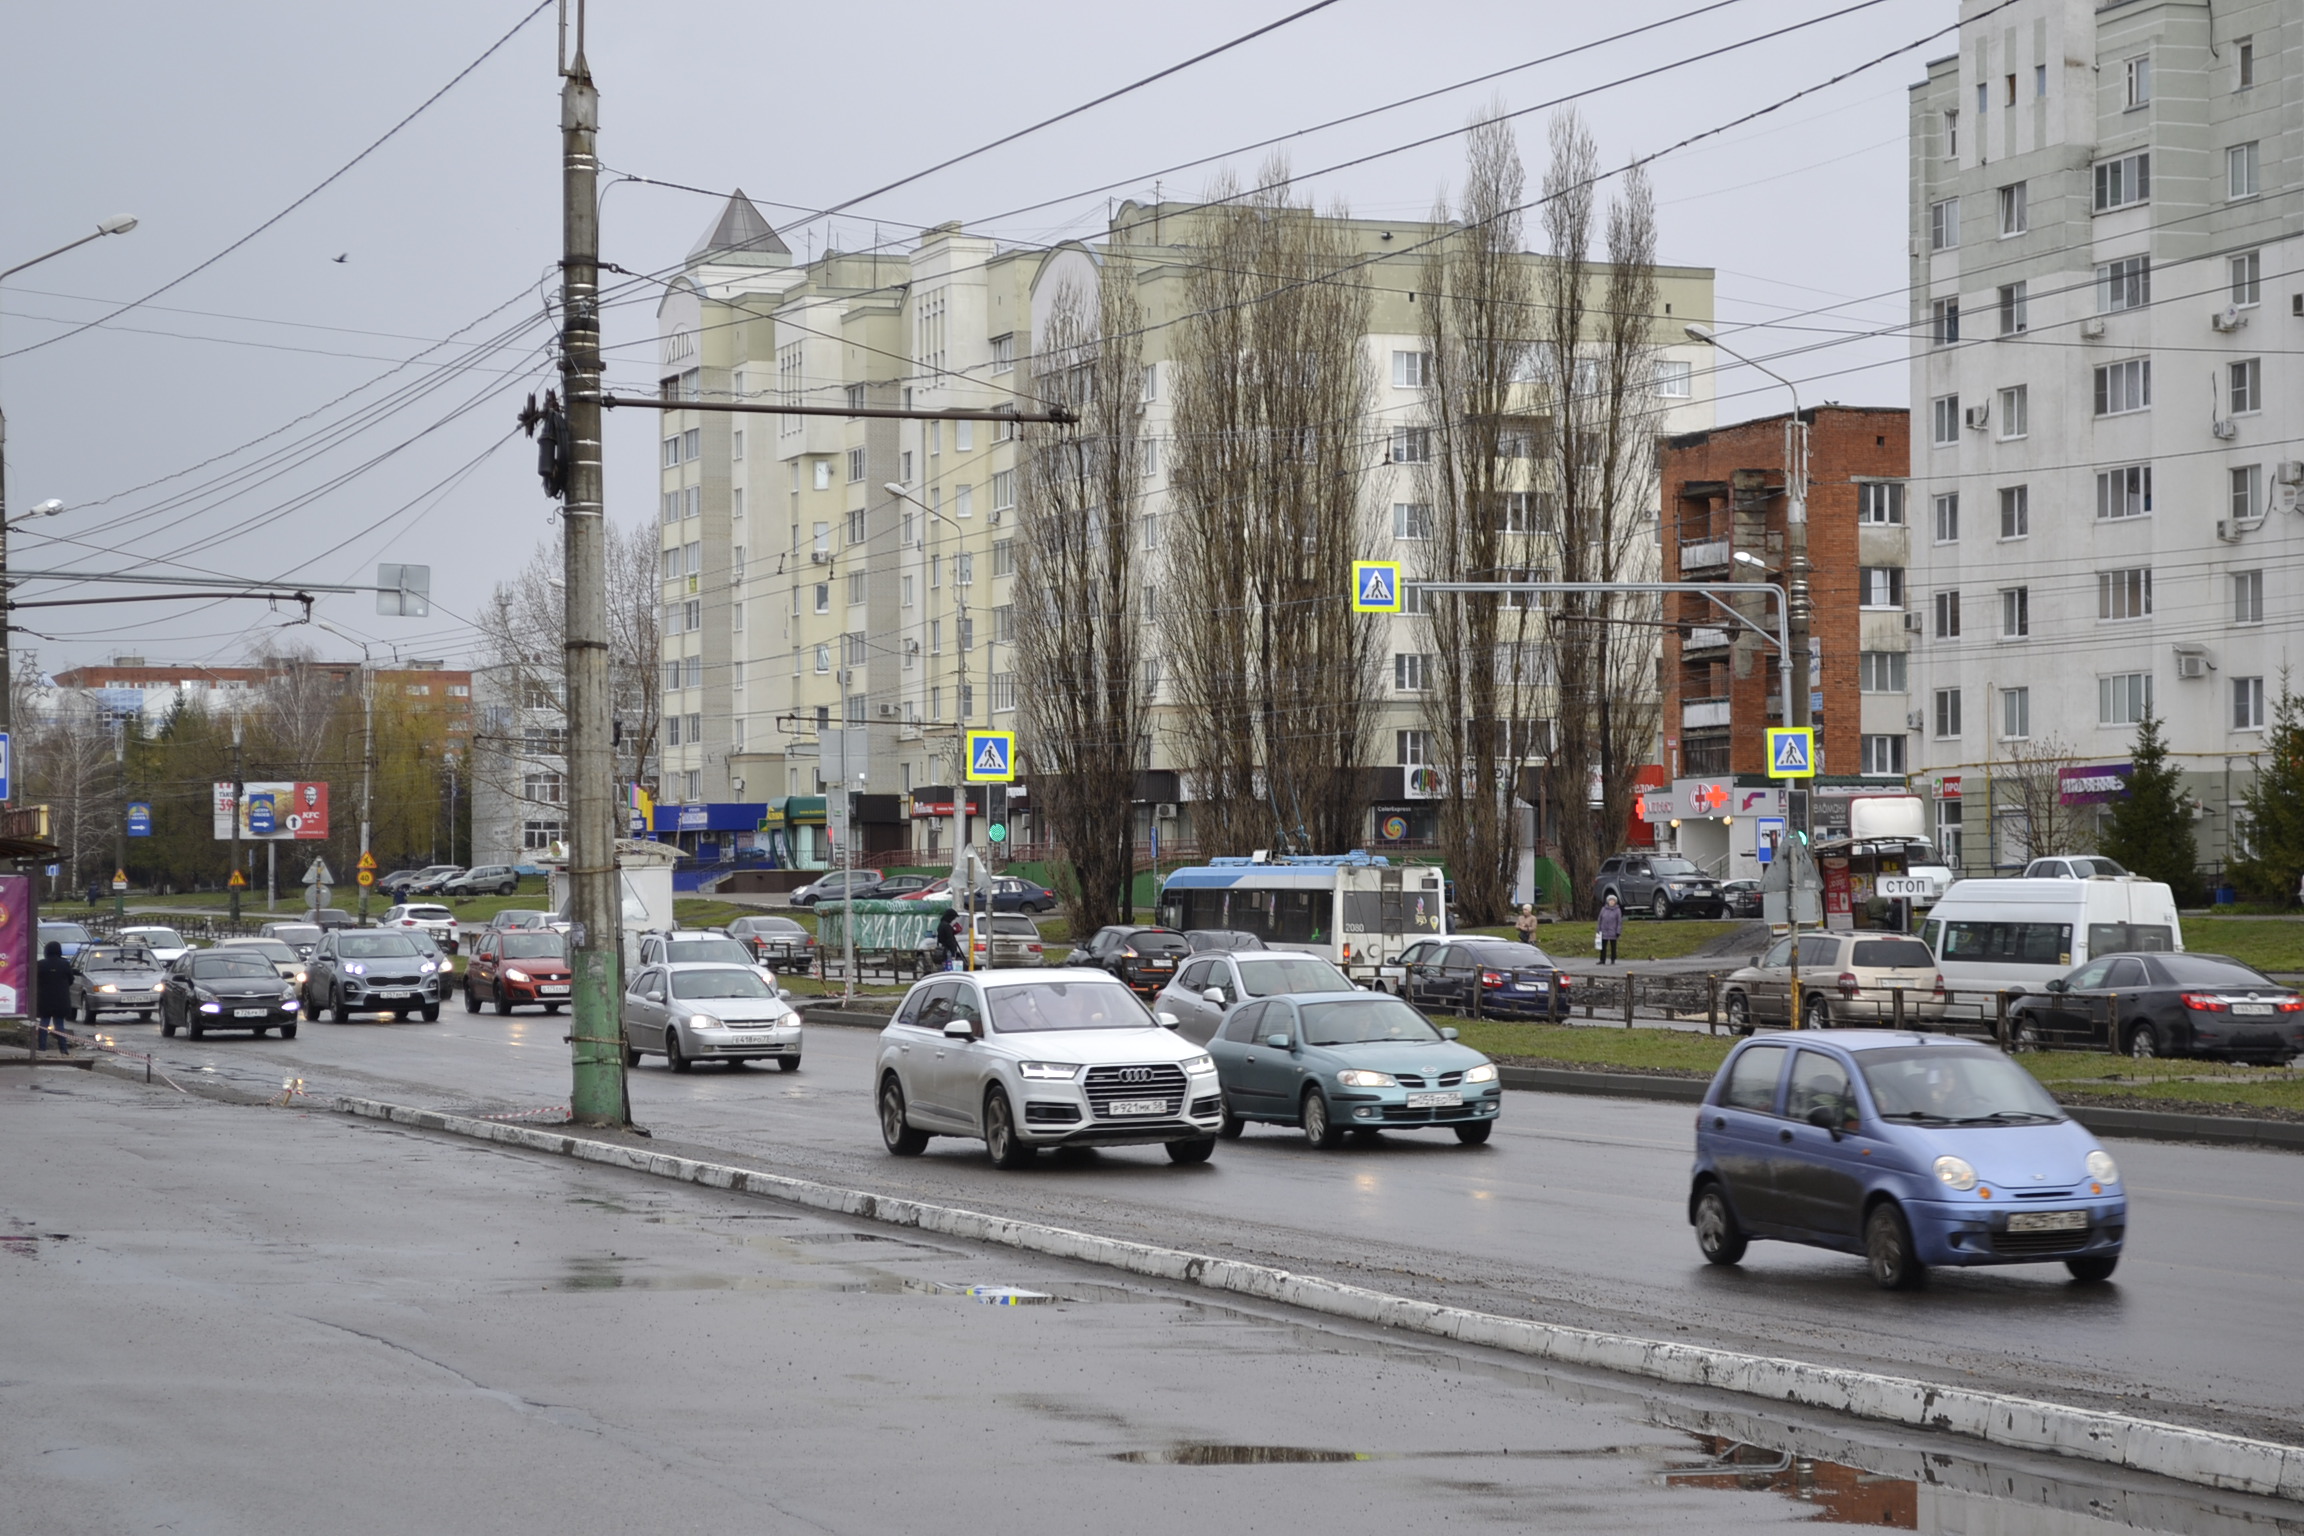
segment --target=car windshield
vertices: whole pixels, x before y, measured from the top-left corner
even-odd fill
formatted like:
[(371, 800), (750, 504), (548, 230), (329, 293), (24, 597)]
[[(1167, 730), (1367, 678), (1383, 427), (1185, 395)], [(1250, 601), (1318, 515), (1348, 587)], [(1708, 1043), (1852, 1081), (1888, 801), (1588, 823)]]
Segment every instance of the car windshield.
[(1904, 856), (1908, 866), (1940, 866), (1945, 864), (1945, 859), (1934, 846), (1926, 843), (1912, 843), (1905, 846)]
[(991, 931), (995, 936), (1035, 939), (1039, 938), (1039, 929), (1029, 917), (1018, 915), (995, 915), (991, 921)]
[(285, 943), (271, 939), (261, 939), (235, 943), (230, 947), (234, 950), (257, 954), (273, 962), (296, 964), (301, 960), (292, 947)]
[(1933, 955), (1924, 944), (1915, 939), (1869, 939), (1854, 943), (1852, 965), (1866, 968), (1891, 968), (1904, 967), (1931, 968), (1936, 964)]
[(148, 950), (138, 947), (101, 946), (84, 949), (78, 958), (83, 971), (104, 970), (147, 970), (153, 968), (156, 962)]
[(549, 932), (512, 933), (502, 940), (501, 953), (505, 959), (520, 959), (565, 958), (565, 942), (561, 935)]
[(154, 948), (186, 948), (184, 941), (176, 931), (163, 927), (142, 927), (122, 931), (122, 938)]
[(1355, 985), (1329, 961), (1313, 956), (1276, 955), (1236, 961), (1244, 993), (1252, 998), (1291, 993), (1353, 992)]
[(1554, 964), (1543, 951), (1532, 945), (1506, 942), (1464, 945), (1465, 957), (1480, 965), (1495, 967), (1550, 967)]
[(301, 944), (316, 943), (321, 935), (321, 930), (317, 925), (296, 924), (276, 926), (271, 936), (291, 944)]
[(999, 1032), (1006, 1033), (1148, 1027), (1152, 1021), (1144, 1008), (1126, 987), (1112, 981), (1066, 981), (989, 988), (992, 1026)]
[(683, 999), (761, 999), (774, 997), (775, 993), (757, 973), (749, 969), (708, 969), (673, 973), (671, 980), (672, 996)]
[(548, 926), (550, 914), (539, 911), (506, 911), (498, 914), (494, 924), (500, 929), (534, 929)]
[(675, 963), (723, 962), (750, 965), (753, 957), (735, 940), (723, 937), (667, 941), (666, 959)]
[(1125, 942), (1140, 955), (1168, 955), (1189, 953), (1189, 945), (1181, 934), (1158, 930), (1140, 930), (1128, 935)]
[(413, 957), (420, 952), (407, 936), (391, 933), (369, 933), (365, 934), (344, 934), (339, 941), (339, 955), (346, 959), (371, 959)]
[(786, 935), (805, 931), (796, 921), (780, 918), (741, 919), (732, 930), (756, 935)]
[(1419, 1013), (1397, 998), (1372, 996), (1345, 1001), (1304, 1004), (1300, 1008), (1305, 1043), (1315, 1046), (1336, 1046), (1380, 1042), (1435, 1042), (1443, 1038)]
[(1650, 859), (1650, 872), (1657, 877), (1681, 877), (1699, 875), (1700, 871), (1696, 865), (1686, 859), (1661, 857)]
[(64, 923), (41, 924), (38, 937), (44, 942), (51, 941), (75, 944), (85, 944), (92, 941), (88, 930), (76, 924)]
[(251, 953), (211, 952), (201, 955), (194, 963), (193, 976), (199, 980), (222, 979), (261, 979), (277, 982), (279, 978), (272, 965), (260, 955)]
[(1855, 1057), (1882, 1120), (1918, 1124), (2036, 1123), (2066, 1118), (2057, 1103), (2030, 1073), (1997, 1051), (1978, 1046), (1930, 1046), (1860, 1051)]
[(2253, 968), (2225, 957), (2187, 954), (2164, 954), (2156, 957), (2156, 962), (2174, 984), (2246, 988), (2276, 988), (2288, 990)]
[(1260, 950), (1266, 948), (1262, 940), (1255, 935), (1241, 931), (1225, 930), (1189, 930), (1185, 936), (1193, 952), (1245, 950)]

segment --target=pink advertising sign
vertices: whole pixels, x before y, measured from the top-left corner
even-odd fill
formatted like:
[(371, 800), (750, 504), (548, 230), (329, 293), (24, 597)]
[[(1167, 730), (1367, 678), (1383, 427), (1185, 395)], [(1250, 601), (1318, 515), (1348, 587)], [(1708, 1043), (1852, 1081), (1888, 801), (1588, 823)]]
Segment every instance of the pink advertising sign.
[(31, 877), (20, 875), (0, 875), (0, 1015), (28, 1016), (36, 995), (33, 967), (36, 931), (32, 911)]

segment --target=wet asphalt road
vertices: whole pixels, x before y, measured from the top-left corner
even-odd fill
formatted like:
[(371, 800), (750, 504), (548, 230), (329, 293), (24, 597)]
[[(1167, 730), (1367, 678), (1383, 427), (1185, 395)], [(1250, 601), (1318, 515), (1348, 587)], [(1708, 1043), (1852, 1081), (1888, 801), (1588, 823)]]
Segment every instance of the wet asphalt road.
[[(1523, 1529), (1760, 1531), (1819, 1518), (1941, 1532), (2077, 1536), (2111, 1527), (2228, 1536), (2272, 1528), (2280, 1507), (2050, 1458), (1969, 1459), (1976, 1447), (1693, 1397), (1115, 1277), (1089, 1267), (795, 1211), (775, 1203), (330, 1115), (220, 1104), (72, 1073), (52, 1073), (0, 1101), (0, 1425), (0, 1532), (60, 1536), (142, 1530), (262, 1536), (655, 1531), (882, 1534), (1038, 1530), (1386, 1533), (1480, 1524)], [(1022, 1305), (986, 1305), (967, 1291), (1002, 1286)], [(1708, 1470), (1729, 1442), (1737, 1473)]]
[[(1322, 1154), (1277, 1128), (1254, 1128), (1200, 1169), (1173, 1168), (1158, 1147), (1050, 1157), (1021, 1175), (991, 1169), (978, 1144), (939, 1139), (924, 1158), (898, 1161), (881, 1151), (869, 1103), (872, 1032), (816, 1026), (800, 1073), (707, 1066), (676, 1077), (651, 1056), (630, 1076), (635, 1115), (664, 1147), (857, 1187), (895, 1192), (1137, 1240), (1251, 1259), (1483, 1310), (1920, 1376), (2304, 1444), (2304, 1331), (2295, 1327), (2304, 1226), (2304, 1161), (2289, 1153), (2114, 1141), (2130, 1187), (2131, 1237), (2119, 1274), (2110, 1286), (2075, 1287), (2059, 1264), (1935, 1272), (1923, 1293), (1880, 1294), (1854, 1258), (1764, 1242), (1734, 1271), (1703, 1265), (1684, 1216), (1692, 1111), (1643, 1102), (1513, 1092), (1494, 1142), (1464, 1149), (1447, 1136), (1400, 1134)], [(436, 1024), (305, 1023), (296, 1042), (219, 1037), (195, 1044), (133, 1027), (112, 1032), (130, 1049), (158, 1048), (163, 1070), (212, 1072), (271, 1093), (292, 1070), (311, 1092), (349, 1092), (467, 1113), (513, 1113), (566, 1103), (566, 1017), (469, 1015), (457, 1007)]]

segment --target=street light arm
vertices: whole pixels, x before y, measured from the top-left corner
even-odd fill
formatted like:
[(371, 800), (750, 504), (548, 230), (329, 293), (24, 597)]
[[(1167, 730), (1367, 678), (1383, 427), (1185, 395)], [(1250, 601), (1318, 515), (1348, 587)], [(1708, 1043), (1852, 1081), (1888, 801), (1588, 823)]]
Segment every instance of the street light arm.
[(1801, 408), (1797, 385), (1771, 368), (1730, 347), (1704, 328), (1689, 324), (1683, 328), (1686, 335), (1702, 344), (1711, 346), (1742, 363), (1763, 373), (1786, 387), (1792, 393), (1795, 416), (1799, 415)]
[(111, 234), (124, 234), (135, 228), (138, 221), (132, 216), (115, 216), (100, 223), (94, 232), (39, 256), (0, 271), (0, 283), (20, 272)]

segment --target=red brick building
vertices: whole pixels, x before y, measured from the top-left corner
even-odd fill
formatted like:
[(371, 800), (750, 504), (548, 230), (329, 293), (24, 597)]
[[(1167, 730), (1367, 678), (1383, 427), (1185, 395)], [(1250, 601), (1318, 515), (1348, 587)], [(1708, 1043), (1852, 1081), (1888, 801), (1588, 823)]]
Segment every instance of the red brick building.
[[(1808, 555), (1811, 569), (1811, 709), (1824, 774), (1886, 771), (1893, 736), (1894, 773), (1901, 774), (1905, 723), (1903, 577), (1908, 560), (1908, 413), (1905, 409), (1828, 405), (1809, 411)], [(1785, 579), (1787, 414), (1665, 438), (1661, 456), (1663, 580), (1729, 582)], [(1763, 727), (1784, 723), (1777, 648), (1727, 617), (1701, 593), (1668, 594), (1661, 663), (1664, 762), (1673, 779), (1765, 775)], [(1772, 596), (1737, 597), (1738, 611), (1774, 634), (1777, 619)], [(1866, 723), (1860, 697), (1865, 690), (1899, 695), (1874, 709), (1883, 718)], [(1764, 571), (1736, 558), (1741, 552), (1762, 561)], [(1883, 763), (1867, 761), (1874, 747)]]

